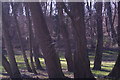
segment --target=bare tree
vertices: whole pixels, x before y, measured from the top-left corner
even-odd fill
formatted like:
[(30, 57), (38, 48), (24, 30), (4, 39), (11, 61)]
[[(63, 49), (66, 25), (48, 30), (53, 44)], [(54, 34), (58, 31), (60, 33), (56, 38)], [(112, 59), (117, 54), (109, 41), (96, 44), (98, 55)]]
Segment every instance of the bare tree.
[(61, 3), (57, 3), (58, 11), (59, 20), (60, 28), (61, 33), (63, 37), (65, 48), (65, 56), (67, 63), (68, 71), (71, 71), (72, 73), (73, 69), (73, 62), (71, 49), (69, 37), (69, 35), (66, 24), (63, 22), (65, 21), (64, 18), (63, 11)]
[(112, 38), (114, 45), (117, 41), (117, 36), (114, 26), (114, 22), (112, 17), (112, 13), (111, 4), (110, 2), (106, 2), (107, 13), (109, 20), (111, 33)]
[(32, 22), (31, 22), (29, 8), (28, 3), (26, 3), (27, 7), (26, 5), (26, 13), (28, 20), (28, 22), (29, 26), (28, 24), (29, 30), (29, 44), (30, 54), (30, 58), (32, 70), (36, 75), (37, 73), (37, 72), (35, 68), (35, 66), (33, 60), (33, 37), (32, 26)]
[(14, 7), (13, 12), (16, 25), (16, 31), (17, 31), (20, 44), (23, 56), (26, 66), (27, 69), (30, 73), (32, 71), (30, 67), (29, 62), (26, 55), (25, 50), (23, 43), (22, 37), (21, 34), (20, 28), (18, 23), (16, 10), (13, 4), (11, 4), (12, 6), (13, 9)]
[(95, 5), (96, 10), (97, 22), (97, 44), (95, 57), (94, 64), (94, 68), (92, 69), (96, 70), (100, 70), (101, 68), (102, 55), (103, 51), (103, 31), (102, 18), (102, 4), (104, 3), (100, 2), (97, 2)]
[(3, 14), (3, 20), (2, 18), (3, 22), (3, 36), (7, 50), (9, 62), (10, 62), (10, 66), (12, 73), (14, 76), (14, 78), (21, 78), (21, 74), (20, 73), (16, 62), (14, 53), (13, 48), (10, 37), (8, 28), (9, 26), (8, 22), (5, 20), (7, 20), (6, 16), (10, 14), (7, 12), (5, 12), (4, 3), (3, 5), (3, 10), (2, 8), (3, 12), (2, 10)]
[(118, 37), (118, 41), (117, 39), (118, 43), (119, 51), (118, 57), (114, 66), (112, 70), (108, 76), (113, 78), (118, 79), (120, 78), (120, 2), (118, 2), (118, 26), (117, 30), (118, 34), (117, 33)]
[(65, 11), (71, 19), (73, 24), (73, 27), (75, 34), (74, 33), (76, 44), (76, 50), (74, 54), (74, 77), (77, 78), (94, 78), (94, 77), (90, 69), (90, 64), (87, 51), (86, 36), (86, 29), (84, 19), (84, 3), (82, 2), (76, 3), (77, 2), (73, 3), (70, 3), (70, 8), (71, 10), (69, 11), (63, 2), (63, 7)]
[(44, 18), (42, 9), (40, 4), (39, 3), (35, 3), (35, 2), (33, 3), (29, 3), (32, 17), (33, 21), (34, 27), (37, 33), (37, 37), (38, 36), (41, 48), (42, 51), (44, 56), (47, 69), (47, 71), (50, 79), (51, 78), (65, 78), (65, 77), (62, 71), (59, 58), (57, 54), (56, 53), (54, 46), (52, 43), (52, 40), (49, 33), (46, 22), (45, 23), (45, 18)]

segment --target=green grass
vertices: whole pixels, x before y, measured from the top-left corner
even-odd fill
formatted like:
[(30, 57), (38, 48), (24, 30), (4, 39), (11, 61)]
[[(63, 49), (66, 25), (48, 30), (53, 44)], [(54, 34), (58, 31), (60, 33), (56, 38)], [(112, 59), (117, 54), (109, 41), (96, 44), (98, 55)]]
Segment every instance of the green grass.
[[(99, 78), (100, 77), (107, 76), (112, 69), (115, 63), (115, 60), (117, 57), (116, 51), (114, 55), (112, 54), (107, 53), (103, 53), (103, 60), (104, 60), (106, 61), (102, 61), (102, 67), (101, 65), (102, 70), (100, 71), (92, 70), (92, 72), (95, 76), (95, 77)], [(60, 55), (59, 53), (60, 59), (60, 61), (64, 74), (67, 76), (73, 77), (73, 73), (67, 71), (67, 65), (66, 61), (64, 57), (64, 55), (62, 52)], [(23, 56), (22, 55), (18, 55), (18, 53), (15, 57), (18, 64), (19, 69), (24, 69), (25, 71), (26, 68), (24, 62)], [(94, 54), (93, 53), (89, 53), (90, 64), (91, 70), (93, 68), (94, 58)], [(45, 63), (43, 58), (39, 58), (40, 61), (42, 66), (44, 67), (42, 68), (46, 68)], [(111, 61), (107, 61), (108, 58), (116, 58)], [(4, 69), (0, 66), (0, 70), (3, 69), (3, 73), (6, 73)], [(30, 60), (29, 55), (27, 55), (29, 61), (30, 63)], [(19, 54), (21, 54), (20, 51)], [(111, 53), (113, 53), (112, 51)], [(116, 57), (113, 57), (114, 56)]]

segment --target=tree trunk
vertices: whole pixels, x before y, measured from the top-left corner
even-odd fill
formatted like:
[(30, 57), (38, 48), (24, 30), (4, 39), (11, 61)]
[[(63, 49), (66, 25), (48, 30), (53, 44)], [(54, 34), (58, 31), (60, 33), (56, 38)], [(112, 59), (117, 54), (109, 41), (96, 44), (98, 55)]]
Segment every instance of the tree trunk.
[(50, 79), (51, 78), (63, 78), (65, 77), (62, 71), (59, 58), (57, 54), (56, 53), (55, 49), (52, 43), (52, 39), (51, 38), (48, 30), (47, 25), (44, 18), (41, 6), (39, 3), (35, 3), (36, 2), (32, 3), (28, 3), (30, 4), (30, 8), (33, 21), (33, 23), (35, 27), (34, 27), (37, 33), (37, 37), (38, 36), (41, 48), (42, 51), (44, 56), (47, 69), (47, 71)]
[[(21, 76), (21, 74), (20, 73), (16, 62), (14, 53), (13, 48), (10, 37), (8, 27), (9, 26), (7, 22), (7, 21), (4, 20), (6, 19), (5, 16), (7, 15), (3, 15), (3, 28), (2, 26), (3, 30), (3, 35), (6, 47), (8, 55), (8, 57), (10, 62), (10, 66), (13, 76), (14, 74), (13, 78), (20, 78)], [(3, 10), (4, 10), (4, 9), (3, 8)]]
[(96, 52), (94, 61), (94, 65), (93, 69), (96, 70), (101, 70), (101, 63), (102, 59), (103, 47), (103, 32), (102, 19), (102, 2), (97, 2), (95, 5), (95, 6), (97, 13), (97, 41)]
[(120, 51), (119, 54), (115, 64), (112, 70), (109, 74), (108, 76), (112, 78), (119, 79), (120, 79)]
[(114, 28), (114, 23), (112, 19), (112, 11), (110, 2), (106, 2), (107, 10), (107, 14), (109, 18), (109, 20), (111, 32), (112, 39), (114, 44), (117, 42), (117, 35)]
[(94, 78), (94, 77), (90, 69), (90, 62), (88, 56), (87, 50), (86, 39), (86, 29), (84, 19), (84, 3), (82, 2), (78, 3), (70, 3), (70, 8), (71, 10), (69, 11), (63, 2), (62, 7), (63, 7), (65, 11), (71, 19), (73, 24), (73, 29), (75, 33), (74, 38), (75, 36), (76, 46), (76, 50), (74, 54), (74, 78)]
[(34, 56), (36, 67), (36, 68), (40, 70), (44, 70), (40, 63), (40, 61), (38, 57)]
[(73, 72), (73, 62), (71, 48), (69, 38), (69, 34), (67, 28), (65, 27), (67, 27), (64, 22), (64, 17), (62, 7), (60, 3), (57, 3), (58, 9), (59, 22), (60, 28), (61, 33), (63, 37), (65, 49), (65, 58), (67, 62), (67, 65), (68, 71)]
[(120, 0), (118, 3), (118, 26), (117, 31), (118, 29), (117, 33), (118, 31), (118, 42), (119, 52), (118, 57), (114, 66), (112, 70), (108, 76), (113, 78), (118, 79), (119, 78), (120, 80)]
[[(90, 39), (91, 47), (90, 47), (94, 52), (95, 48), (95, 43), (94, 40), (95, 42), (94, 36), (94, 32), (95, 34), (93, 26), (94, 23), (92, 19), (92, 12), (91, 7), (91, 3), (90, 1), (90, 5), (89, 7), (89, 2), (87, 2), (87, 7), (89, 14), (88, 12), (89, 15), (88, 26), (90, 30), (88, 31), (91, 32), (87, 34), (90, 34)], [(94, 26), (95, 26), (95, 25), (94, 24)]]
[(36, 68), (42, 70), (44, 70), (41, 65), (40, 62), (39, 57), (35, 54), (40, 54), (39, 47), (40, 46), (36, 43), (36, 39), (34, 37), (33, 46), (33, 52), (36, 65)]
[(94, 78), (90, 69), (90, 64), (87, 51), (86, 36), (86, 29), (84, 19), (84, 3), (82, 2), (78, 3), (72, 3), (72, 12), (74, 12), (72, 20), (73, 25), (74, 25), (73, 27), (75, 31), (75, 35), (74, 35), (76, 39), (75, 38), (76, 44), (76, 50), (74, 54), (74, 77), (77, 78)]
[[(75, 27), (74, 25), (76, 32), (76, 53), (74, 54), (75, 58), (74, 56), (75, 64), (75, 73), (74, 74), (75, 78), (93, 78), (93, 76), (90, 70), (90, 64), (88, 58), (87, 50), (86, 41), (86, 32), (85, 34), (86, 30), (85, 32), (86, 28), (85, 30), (84, 15), (84, 3), (76, 3), (75, 7), (76, 9), (75, 8), (76, 15), (74, 21), (75, 19)], [(78, 10), (77, 6), (80, 6)], [(79, 63), (76, 63), (77, 62)], [(80, 68), (81, 67), (83, 68)]]
[(11, 78), (13, 76), (11, 70), (10, 65), (5, 56), (2, 54), (2, 65), (6, 71), (9, 75)]
[[(29, 62), (26, 55), (25, 50), (23, 43), (23, 42), (20, 29), (17, 18), (17, 15), (14, 9), (13, 11), (16, 25), (16, 31), (17, 31), (20, 44), (23, 56), (26, 66), (27, 69), (30, 73), (32, 71), (30, 67)], [(15, 7), (13, 5), (12, 3), (12, 7)]]
[(26, 9), (26, 13), (28, 20), (29, 32), (29, 44), (30, 54), (30, 58), (32, 70), (33, 73), (37, 74), (33, 60), (33, 36), (32, 27), (32, 23), (30, 17), (29, 8), (27, 7), (29, 7), (27, 3), (26, 6), (27, 4)]

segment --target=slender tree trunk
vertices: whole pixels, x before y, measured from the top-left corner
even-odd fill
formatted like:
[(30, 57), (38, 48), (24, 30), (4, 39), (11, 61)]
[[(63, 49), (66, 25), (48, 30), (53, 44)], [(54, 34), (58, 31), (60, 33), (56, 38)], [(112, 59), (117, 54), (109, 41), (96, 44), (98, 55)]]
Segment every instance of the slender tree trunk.
[(7, 60), (5, 56), (2, 54), (2, 65), (6, 71), (9, 75), (11, 78), (13, 76), (11, 71), (10, 64)]
[(35, 27), (34, 27), (37, 33), (37, 37), (38, 36), (41, 48), (42, 51), (44, 56), (47, 69), (47, 71), (50, 79), (51, 78), (65, 78), (65, 77), (62, 71), (59, 58), (58, 55), (58, 53), (57, 55), (54, 47), (52, 44), (52, 40), (50, 36), (50, 34), (48, 30), (47, 25), (45, 21), (45, 18), (44, 18), (41, 6), (39, 3), (35, 3), (35, 2), (33, 3), (28, 3), (30, 4), (30, 8), (33, 21), (33, 23)]
[(117, 35), (114, 28), (114, 24), (112, 18), (112, 11), (110, 2), (106, 2), (107, 8), (107, 12), (109, 19), (110, 26), (111, 30), (111, 34), (114, 45), (117, 41)]
[(13, 76), (14, 74), (13, 78), (20, 78), (21, 76), (21, 74), (20, 73), (16, 62), (14, 53), (13, 48), (10, 37), (8, 28), (6, 27), (9, 26), (7, 22), (5, 22), (5, 16), (7, 15), (3, 15), (3, 28), (2, 26), (3, 30), (3, 35), (6, 47), (7, 48), (8, 56), (10, 62), (10, 66)]
[(32, 27), (32, 23), (30, 17), (29, 8), (27, 7), (29, 7), (27, 3), (26, 6), (27, 4), (26, 9), (26, 14), (28, 19), (29, 31), (29, 45), (30, 53), (30, 57), (31, 65), (33, 73), (37, 74), (34, 63), (33, 58), (33, 36)]
[[(37, 74), (33, 60), (33, 56), (32, 47), (32, 43), (30, 38), (30, 58), (32, 70), (33, 73)], [(31, 34), (30, 32), (29, 34)]]
[(106, 47), (110, 47), (111, 45), (112, 37), (111, 39), (110, 30), (108, 24), (108, 18), (106, 16), (105, 21), (106, 30), (108, 35), (108, 40), (106, 44)]
[[(20, 44), (23, 56), (26, 66), (27, 70), (30, 72), (32, 71), (30, 67), (29, 62), (26, 55), (25, 50), (23, 43), (20, 29), (17, 18), (17, 15), (14, 9), (13, 11), (16, 25), (16, 31), (17, 31)], [(13, 8), (13, 5), (12, 6)]]
[[(35, 55), (39, 53), (41, 55), (39, 52), (39, 45), (37, 44), (36, 35), (34, 36), (36, 37), (33, 36), (32, 23), (30, 19), (29, 13), (28, 8), (27, 10), (28, 5), (26, 6), (26, 10), (27, 14), (26, 12), (29, 22), (29, 32), (30, 32), (29, 36), (33, 37), (30, 39), (31, 44), (30, 45), (33, 49), (33, 53), (31, 50), (32, 55), (30, 55), (35, 57), (34, 58), (36, 66), (37, 69), (44, 70), (41, 65), (40, 62), (40, 61), (37, 55)], [(36, 73), (36, 71), (34, 67), (35, 67), (33, 63), (32, 57), (31, 58), (31, 64), (33, 68), (33, 72)], [(32, 39), (33, 38), (35, 39)]]
[(67, 27), (64, 22), (64, 19), (62, 7), (60, 3), (57, 3), (58, 9), (59, 22), (60, 26), (60, 30), (63, 37), (65, 48), (65, 58), (67, 62), (67, 65), (68, 71), (73, 72), (73, 62), (71, 48), (69, 38), (69, 34), (66, 27)]
[(35, 54), (40, 54), (39, 48), (39, 44), (37, 44), (37, 40), (35, 36), (33, 42), (33, 53), (36, 65), (36, 68), (42, 70), (44, 70), (40, 63), (39, 57)]
[(44, 70), (40, 63), (40, 61), (38, 57), (34, 56), (36, 67), (36, 68), (40, 70)]
[(90, 19), (88, 21), (88, 26), (90, 29), (90, 37), (91, 37), (90, 41), (91, 45), (91, 49), (94, 50), (95, 49), (94, 36), (94, 32), (93, 28), (94, 29), (92, 24), (93, 24), (92, 15), (91, 11), (92, 13), (91, 7), (91, 3), (90, 1), (90, 5), (89, 7), (89, 2), (87, 2), (87, 8), (89, 12), (89, 17)]
[(118, 3), (118, 26), (117, 31), (118, 29), (117, 33), (118, 31), (118, 42), (119, 52), (118, 57), (114, 66), (112, 70), (108, 76), (113, 78), (118, 79), (119, 78), (120, 80), (120, 0)]
[(103, 45), (103, 32), (102, 19), (102, 2), (99, 2), (95, 4), (95, 6), (97, 13), (97, 41), (96, 52), (94, 61), (94, 65), (93, 69), (96, 70), (101, 70), (101, 63), (102, 59)]

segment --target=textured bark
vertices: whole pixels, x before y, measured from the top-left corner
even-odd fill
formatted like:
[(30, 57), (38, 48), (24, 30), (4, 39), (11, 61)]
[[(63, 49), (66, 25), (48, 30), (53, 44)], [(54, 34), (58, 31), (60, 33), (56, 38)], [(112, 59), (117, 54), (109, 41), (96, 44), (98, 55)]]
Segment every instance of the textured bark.
[(60, 31), (63, 37), (65, 49), (65, 58), (67, 62), (67, 65), (68, 71), (72, 72), (73, 70), (73, 62), (71, 49), (69, 37), (69, 33), (68, 32), (67, 27), (64, 22), (64, 17), (62, 8), (61, 3), (57, 3), (58, 11), (59, 23), (60, 27)]
[[(26, 55), (25, 50), (23, 43), (23, 42), (20, 29), (17, 18), (17, 15), (14, 9), (13, 12), (15, 20), (16, 25), (16, 29), (18, 36), (21, 48), (23, 56), (27, 70), (30, 72), (32, 71), (30, 67), (29, 62)], [(15, 7), (13, 5), (12, 3), (12, 7)]]
[(102, 59), (103, 47), (103, 31), (102, 18), (102, 2), (97, 2), (95, 5), (97, 17), (97, 41), (96, 52), (94, 61), (94, 65), (93, 69), (96, 70), (101, 70), (101, 63)]
[(114, 78), (118, 79), (119, 78), (120, 80), (120, 2), (118, 2), (118, 26), (117, 30), (118, 34), (118, 42), (119, 52), (118, 57), (114, 66), (112, 70), (108, 76)]
[(33, 21), (33, 23), (35, 27), (34, 27), (37, 33), (37, 37), (38, 36), (41, 48), (42, 51), (44, 56), (47, 69), (47, 71), (50, 79), (51, 78), (63, 78), (65, 77), (62, 71), (59, 58), (57, 54), (56, 53), (54, 46), (52, 43), (52, 40), (49, 33), (46, 22), (45, 23), (45, 18), (44, 18), (41, 6), (39, 3), (35, 3), (36, 2), (32, 3), (29, 3), (32, 17)]

